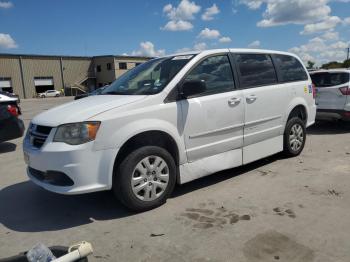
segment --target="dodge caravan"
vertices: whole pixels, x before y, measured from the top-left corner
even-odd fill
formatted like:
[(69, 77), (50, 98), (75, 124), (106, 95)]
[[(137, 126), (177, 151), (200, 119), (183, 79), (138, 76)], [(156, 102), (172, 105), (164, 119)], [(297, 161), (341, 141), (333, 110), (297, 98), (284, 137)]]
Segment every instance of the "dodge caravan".
[(172, 192), (175, 186), (223, 170), (243, 165), (282, 151), (289, 156), (297, 156), (303, 149), (306, 137), (306, 128), (314, 123), (316, 111), (314, 90), (309, 75), (297, 56), (282, 52), (245, 49), (220, 49), (171, 55), (151, 60), (125, 73), (104, 90), (101, 95), (89, 97), (61, 105), (38, 115), (31, 122), (24, 141), (24, 156), (27, 166), (27, 174), (34, 183), (50, 191), (65, 194), (73, 194), (112, 189), (119, 200), (128, 208), (139, 211), (150, 209), (163, 204)]

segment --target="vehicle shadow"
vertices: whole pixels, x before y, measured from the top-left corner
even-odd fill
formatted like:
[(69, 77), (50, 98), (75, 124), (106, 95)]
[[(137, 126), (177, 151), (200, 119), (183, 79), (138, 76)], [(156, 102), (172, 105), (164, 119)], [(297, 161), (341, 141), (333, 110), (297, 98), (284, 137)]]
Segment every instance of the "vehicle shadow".
[(208, 187), (221, 182), (246, 173), (259, 168), (276, 161), (284, 158), (283, 154), (279, 153), (263, 159), (254, 162), (246, 165), (235, 168), (222, 171), (190, 182), (177, 187), (172, 197), (174, 198), (203, 188)]
[[(53, 231), (65, 229), (91, 223), (95, 220), (108, 220), (117, 219), (138, 214), (130, 211), (129, 211), (120, 204), (115, 198), (111, 192), (102, 192), (71, 196), (61, 195), (49, 192), (35, 185), (31, 181), (26, 181), (3, 188), (0, 192), (0, 223), (4, 225), (8, 229), (19, 232), (30, 232)], [(180, 186), (177, 186), (171, 198), (175, 198), (200, 189), (204, 188), (245, 173), (275, 161), (281, 159), (282, 155), (278, 154), (255, 162), (242, 167), (220, 172), (191, 182)]]
[(16, 145), (16, 144), (8, 142), (4, 142), (0, 143), (0, 154), (5, 153), (7, 153), (15, 151), (17, 146)]
[(341, 134), (350, 133), (350, 122), (340, 121), (317, 121), (316, 123), (307, 129), (307, 133), (313, 135), (322, 135), (337, 134)]
[(127, 216), (134, 215), (128, 211), (116, 200), (111, 192), (102, 192), (71, 196), (61, 195), (49, 192), (40, 188), (29, 181), (27, 181), (3, 188), (0, 192), (0, 223), (11, 230), (21, 232), (29, 232), (52, 231), (70, 228), (77, 226), (91, 223), (95, 220), (108, 220), (121, 218)]

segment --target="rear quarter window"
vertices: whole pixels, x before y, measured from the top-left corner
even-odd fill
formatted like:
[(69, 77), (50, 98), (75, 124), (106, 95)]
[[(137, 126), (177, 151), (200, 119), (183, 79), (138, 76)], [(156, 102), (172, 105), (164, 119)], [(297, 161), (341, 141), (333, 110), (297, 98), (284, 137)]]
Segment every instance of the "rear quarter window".
[(303, 81), (308, 80), (308, 77), (306, 72), (303, 66), (300, 62), (299, 60), (292, 56), (286, 55), (282, 55), (274, 54), (273, 57), (279, 72), (279, 77), (280, 82), (284, 82)]
[(350, 74), (348, 73), (342, 72), (344, 73), (338, 72), (320, 72), (322, 73), (317, 73), (311, 74), (312, 81), (316, 87), (324, 87), (340, 85), (349, 83)]

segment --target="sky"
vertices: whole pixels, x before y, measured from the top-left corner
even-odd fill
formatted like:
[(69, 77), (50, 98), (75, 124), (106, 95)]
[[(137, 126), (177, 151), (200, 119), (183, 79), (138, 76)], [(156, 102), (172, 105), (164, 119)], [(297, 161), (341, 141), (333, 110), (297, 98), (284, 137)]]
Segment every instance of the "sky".
[(110, 54), (117, 55), (132, 55), (159, 56), (183, 51), (219, 48), (258, 48), (288, 51), (298, 54), (304, 61), (313, 61), (319, 64), (334, 60), (341, 61), (346, 60), (346, 49), (350, 44), (350, 0), (174, 0), (130, 0), (126, 1), (108, 0), (0, 0), (0, 53), (6, 53), (89, 56)]

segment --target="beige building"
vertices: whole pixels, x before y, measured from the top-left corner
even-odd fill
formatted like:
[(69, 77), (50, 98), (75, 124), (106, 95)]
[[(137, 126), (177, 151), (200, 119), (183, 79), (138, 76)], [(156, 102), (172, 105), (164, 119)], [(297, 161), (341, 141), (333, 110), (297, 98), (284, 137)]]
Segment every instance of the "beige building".
[(109, 84), (126, 71), (150, 59), (149, 57), (123, 56), (115, 56), (111, 55), (105, 56), (83, 57), (77, 56), (57, 56), (35, 55), (0, 54), (0, 90), (8, 91), (16, 93), (22, 98), (30, 98), (35, 97), (38, 93), (53, 89), (58, 90), (64, 90), (67, 95), (91, 91), (103, 86)]

